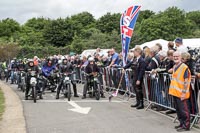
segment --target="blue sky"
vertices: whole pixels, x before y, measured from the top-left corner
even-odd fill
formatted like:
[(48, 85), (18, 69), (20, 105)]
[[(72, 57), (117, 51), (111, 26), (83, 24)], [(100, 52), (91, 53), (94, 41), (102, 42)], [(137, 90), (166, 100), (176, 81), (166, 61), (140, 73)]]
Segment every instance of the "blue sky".
[(53, 19), (61, 17), (65, 17), (85, 11), (87, 11), (93, 14), (93, 16), (97, 19), (108, 12), (115, 13), (120, 13), (124, 11), (125, 9), (131, 5), (141, 5), (142, 9), (140, 10), (145, 10), (147, 9), (155, 11), (155, 12), (162, 11), (171, 6), (176, 6), (186, 11), (200, 10), (200, 0), (0, 0), (0, 19), (4, 19), (9, 17), (14, 19), (21, 23), (25, 22), (29, 19), (35, 17), (40, 17), (53, 18)]

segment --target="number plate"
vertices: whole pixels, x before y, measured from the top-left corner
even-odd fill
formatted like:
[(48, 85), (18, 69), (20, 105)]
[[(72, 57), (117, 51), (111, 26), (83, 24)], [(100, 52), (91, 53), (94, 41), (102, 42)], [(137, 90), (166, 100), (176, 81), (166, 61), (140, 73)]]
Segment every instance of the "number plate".
[(31, 76), (35, 76), (35, 71), (31, 71)]
[(69, 80), (69, 77), (65, 77), (65, 80)]

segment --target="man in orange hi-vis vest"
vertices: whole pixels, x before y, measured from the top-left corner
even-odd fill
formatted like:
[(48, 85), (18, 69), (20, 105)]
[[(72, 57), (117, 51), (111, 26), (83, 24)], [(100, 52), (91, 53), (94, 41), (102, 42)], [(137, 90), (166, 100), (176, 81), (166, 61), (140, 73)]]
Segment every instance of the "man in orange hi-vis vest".
[(181, 54), (179, 51), (175, 51), (173, 55), (175, 66), (174, 64), (173, 70), (172, 77), (169, 89), (169, 94), (173, 96), (175, 106), (178, 118), (179, 122), (180, 120), (180, 125), (174, 127), (176, 128), (178, 132), (186, 131), (190, 130), (190, 113), (188, 105), (188, 100), (190, 96), (190, 93), (189, 88), (190, 90), (191, 75), (190, 71), (188, 68), (188, 66), (181, 62)]

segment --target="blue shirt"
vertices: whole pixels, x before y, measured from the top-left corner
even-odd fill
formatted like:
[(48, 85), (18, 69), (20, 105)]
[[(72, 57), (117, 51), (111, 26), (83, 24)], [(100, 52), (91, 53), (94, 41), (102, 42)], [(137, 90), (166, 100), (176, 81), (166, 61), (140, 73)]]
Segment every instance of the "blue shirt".
[(114, 64), (113, 65), (117, 64), (118, 66), (119, 61), (119, 57), (117, 53), (114, 53), (112, 56), (111, 60), (114, 61), (115, 60)]

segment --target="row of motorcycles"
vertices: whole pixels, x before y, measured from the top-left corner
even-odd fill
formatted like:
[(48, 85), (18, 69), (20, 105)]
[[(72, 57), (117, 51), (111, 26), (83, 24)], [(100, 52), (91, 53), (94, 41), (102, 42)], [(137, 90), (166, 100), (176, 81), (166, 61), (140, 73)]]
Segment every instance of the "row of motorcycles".
[[(17, 84), (19, 89), (23, 92), (26, 92), (27, 87), (27, 79), (29, 79), (28, 81), (30, 81), (28, 84), (29, 84), (29, 88), (28, 97), (33, 99), (34, 103), (36, 103), (38, 98), (43, 99), (43, 97), (42, 97), (45, 93), (47, 91), (56, 92), (59, 84), (62, 80), (63, 82), (63, 83), (61, 87), (61, 94), (70, 101), (72, 92), (71, 91), (71, 82), (79, 83), (79, 80), (76, 80), (76, 72), (74, 71), (70, 73), (61, 73), (58, 71), (53, 71), (49, 74), (51, 75), (47, 77), (42, 74), (42, 72), (38, 73), (34, 72), (36, 71), (24, 72), (26, 71), (13, 70), (7, 71), (9, 70), (5, 69), (5, 78), (7, 83), (9, 79), (11, 80), (11, 84)], [(83, 71), (80, 73), (84, 76), (82, 77), (90, 77), (87, 79), (89, 79), (87, 83), (87, 91), (90, 96), (91, 97), (95, 97), (97, 101), (98, 100), (100, 99), (100, 90), (101, 86), (99, 80), (99, 74), (95, 76), (91, 76), (91, 74), (88, 74)]]

